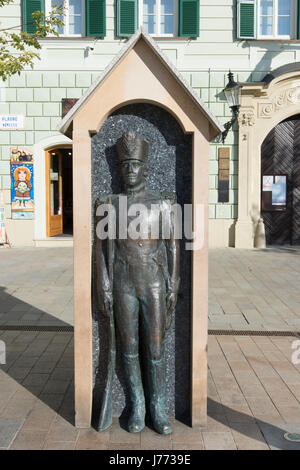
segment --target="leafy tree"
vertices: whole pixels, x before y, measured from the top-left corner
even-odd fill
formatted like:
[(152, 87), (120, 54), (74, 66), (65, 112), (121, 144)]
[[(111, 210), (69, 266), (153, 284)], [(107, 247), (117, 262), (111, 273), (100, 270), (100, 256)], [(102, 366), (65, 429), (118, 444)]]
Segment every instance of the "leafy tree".
[[(35, 32), (32, 34), (19, 30), (26, 24), (17, 25), (9, 28), (0, 29), (0, 78), (5, 82), (9, 76), (16, 74), (20, 75), (21, 71), (27, 66), (33, 68), (35, 59), (40, 59), (39, 52), (41, 46), (39, 39), (43, 38), (50, 34), (58, 36), (58, 29), (64, 25), (63, 19), (64, 13), (64, 4), (63, 1), (58, 5), (54, 6), (47, 17), (44, 12), (37, 11), (32, 14), (32, 21), (26, 25), (30, 24), (35, 26)], [(0, 0), (0, 9), (5, 6), (13, 2), (13, 0)]]

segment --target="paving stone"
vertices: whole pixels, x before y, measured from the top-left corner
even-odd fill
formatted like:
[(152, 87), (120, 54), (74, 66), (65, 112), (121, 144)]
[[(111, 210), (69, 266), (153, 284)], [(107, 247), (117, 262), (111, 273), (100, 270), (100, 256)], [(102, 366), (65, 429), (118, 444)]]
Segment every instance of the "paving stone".
[(91, 428), (89, 429), (84, 429), (80, 430), (78, 439), (76, 445), (76, 450), (103, 450), (107, 449), (110, 434), (109, 430), (101, 432), (98, 432)]
[(71, 441), (67, 442), (68, 441), (62, 441), (64, 442), (58, 441), (46, 440), (43, 446), (43, 450), (74, 450), (75, 448), (75, 442)]
[(230, 428), (228, 420), (225, 414), (219, 415), (215, 414), (214, 416), (207, 416), (207, 425), (205, 428), (206, 431), (211, 431), (228, 432)]
[(43, 361), (39, 360), (31, 370), (31, 373), (45, 373), (49, 374), (54, 370), (56, 363), (56, 362)]
[(176, 444), (175, 442), (172, 446), (173, 451), (174, 450), (203, 450), (204, 448), (204, 446), (202, 440), (200, 441), (202, 442), (195, 443), (197, 444), (191, 443), (184, 444), (180, 443)]
[(14, 379), (19, 380), (23, 380), (29, 374), (31, 367), (17, 367), (13, 366), (9, 368), (9, 375)]
[[(24, 422), (15, 445), (21, 448), (28, 442), (29, 448), (67, 449), (80, 448), (131, 450), (143, 448), (162, 449), (192, 449), (203, 448), (203, 437), (206, 448), (262, 449), (267, 447), (254, 419), (279, 429), (284, 421), (297, 424), (300, 420), (300, 367), (291, 363), (291, 345), (296, 337), (209, 336), (209, 382), (208, 421), (206, 429), (192, 429), (173, 420), (173, 436), (160, 436), (148, 427), (139, 435), (129, 433), (121, 428), (117, 419), (107, 434), (89, 430), (78, 430), (74, 427), (73, 354), (72, 333), (0, 331), (0, 336), (7, 344), (7, 363), (0, 371), (0, 419)], [(299, 262), (296, 256), (280, 250), (265, 251), (235, 250), (210, 250), (210, 315), (209, 324), (211, 329), (259, 329), (290, 330), (300, 323)], [(30, 249), (8, 250), (1, 254), (7, 257), (7, 269), (0, 273), (0, 282), (7, 290), (0, 292), (7, 313), (2, 313), (1, 322), (6, 317), (15, 322), (50, 325), (61, 325), (73, 320), (72, 299), (72, 249)], [(26, 268), (30, 260), (32, 276), (29, 285)], [(23, 260), (16, 276), (16, 261)], [(32, 429), (37, 433), (31, 439), (28, 434)], [(39, 437), (38, 430), (48, 435)], [(249, 326), (244, 318), (249, 316)], [(49, 387), (43, 389), (46, 382)]]
[(68, 380), (73, 378), (74, 374), (74, 369), (72, 368), (60, 368), (56, 367), (53, 371), (51, 375), (51, 379), (57, 381), (63, 380), (62, 381)]
[(202, 432), (203, 440), (205, 449), (208, 450), (236, 450), (237, 448), (232, 435), (230, 431), (226, 432), (208, 432), (204, 431), (206, 432)]
[(69, 386), (70, 385), (70, 381), (66, 381), (58, 380), (60, 381), (53, 380), (49, 380), (45, 385), (44, 390), (43, 388), (43, 393), (62, 394), (64, 394)]
[(8, 419), (0, 418), (0, 449), (4, 449), (8, 448), (13, 441), (15, 437), (22, 425), (24, 421), (20, 419)]
[[(300, 423), (300, 407), (298, 402), (298, 405), (294, 406), (285, 405), (287, 406), (281, 405), (276, 405), (278, 410), (284, 421), (284, 422), (289, 423), (296, 423), (294, 424)], [(288, 403), (288, 400), (285, 402)]]
[(258, 425), (265, 439), (269, 446), (273, 450), (300, 450), (300, 443), (294, 443), (289, 441), (284, 438), (284, 434), (288, 432), (300, 434), (300, 424), (288, 424), (282, 423), (277, 425), (273, 425), (265, 422), (258, 422)]
[(230, 425), (232, 425), (232, 423), (246, 423), (253, 422), (254, 418), (252, 413), (248, 405), (236, 405), (230, 404), (230, 406), (223, 406), (224, 412), (225, 415)]
[(235, 423), (232, 427), (231, 431), (238, 450), (245, 450), (249, 449), (254, 450), (268, 450), (269, 447), (264, 438), (257, 424), (253, 422), (254, 423)]
[(108, 445), (108, 450), (117, 450), (121, 451), (134, 450), (147, 450), (142, 448), (141, 448), (140, 444), (114, 444), (112, 443)]
[(52, 423), (48, 434), (47, 436), (47, 440), (57, 442), (76, 442), (80, 430), (76, 428), (71, 424), (62, 418), (62, 417), (58, 415)]
[(44, 386), (46, 383), (49, 377), (49, 375), (40, 373), (41, 374), (35, 373), (29, 373), (25, 379), (22, 384), (27, 388), (27, 386), (31, 385), (36, 386)]
[(48, 433), (44, 431), (31, 429), (21, 429), (10, 447), (11, 450), (42, 450), (47, 434)]
[(63, 394), (56, 394), (42, 393), (39, 395), (39, 399), (44, 403), (57, 412), (63, 402), (64, 396)]
[(118, 419), (114, 419), (112, 425), (110, 429), (110, 444), (114, 445), (117, 444), (136, 445), (140, 445), (140, 433), (130, 433), (126, 430), (121, 427)]
[(44, 404), (37, 403), (32, 409), (28, 415), (23, 426), (22, 430), (29, 429), (35, 429), (35, 430), (39, 429), (43, 431), (49, 431), (50, 427), (57, 415), (56, 412)]
[(145, 450), (149, 449), (156, 450), (154, 449), (165, 450), (171, 450), (172, 446), (171, 435), (161, 435), (150, 429), (146, 427), (143, 430), (140, 434), (141, 440), (141, 448)]
[(179, 421), (172, 420), (172, 424), (173, 432), (171, 438), (173, 445), (182, 443), (184, 444), (188, 443), (191, 444), (202, 445), (202, 441), (201, 428), (197, 427), (192, 428), (184, 424)]
[(12, 397), (7, 404), (1, 411), (0, 415), (2, 418), (6, 418), (21, 419), (26, 418), (32, 408), (34, 403), (34, 399), (30, 400), (25, 400), (25, 399), (20, 402), (14, 400), (14, 397)]

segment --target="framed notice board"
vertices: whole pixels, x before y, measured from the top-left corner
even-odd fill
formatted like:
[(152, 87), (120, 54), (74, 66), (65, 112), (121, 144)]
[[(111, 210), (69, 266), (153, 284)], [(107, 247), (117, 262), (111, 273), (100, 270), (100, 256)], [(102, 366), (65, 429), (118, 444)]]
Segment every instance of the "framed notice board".
[(262, 175), (261, 194), (261, 211), (285, 211), (287, 208), (287, 192), (288, 176), (286, 175), (273, 174), (273, 175), (267, 174), (269, 175)]

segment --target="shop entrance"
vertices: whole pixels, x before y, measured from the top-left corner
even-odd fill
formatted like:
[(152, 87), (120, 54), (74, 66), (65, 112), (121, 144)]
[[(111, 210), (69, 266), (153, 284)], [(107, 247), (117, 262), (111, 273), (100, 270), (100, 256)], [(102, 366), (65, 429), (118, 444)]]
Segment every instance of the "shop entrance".
[(73, 195), (72, 162), (72, 147), (58, 148), (46, 150), (46, 211), (47, 213), (46, 222), (47, 237), (62, 235), (70, 236), (73, 235)]
[(266, 234), (266, 241), (268, 245), (275, 244), (282, 244), (300, 245), (300, 114), (289, 118), (283, 121), (273, 128), (264, 141), (261, 148), (261, 172), (262, 176), (261, 197), (261, 213), (264, 221)]

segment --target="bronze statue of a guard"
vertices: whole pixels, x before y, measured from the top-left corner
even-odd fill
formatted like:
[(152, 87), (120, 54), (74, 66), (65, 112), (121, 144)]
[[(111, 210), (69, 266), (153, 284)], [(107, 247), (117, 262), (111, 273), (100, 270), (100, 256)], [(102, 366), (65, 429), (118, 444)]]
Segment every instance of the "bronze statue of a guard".
[[(147, 208), (146, 232), (144, 227), (143, 234), (138, 237), (121, 237), (118, 232), (114, 240), (108, 240), (108, 255), (103, 253), (103, 244), (98, 237), (96, 247), (97, 269), (97, 287), (102, 311), (110, 318), (111, 338), (111, 356), (99, 427), (100, 431), (110, 425), (112, 411), (111, 398), (112, 376), (114, 372), (115, 351), (114, 324), (120, 341), (122, 364), (131, 403), (131, 411), (128, 421), (128, 432), (140, 432), (145, 426), (146, 404), (154, 429), (160, 434), (171, 434), (172, 428), (165, 411), (166, 367), (164, 346), (166, 330), (170, 327), (174, 310), (176, 305), (179, 285), (179, 243), (174, 233), (172, 205), (175, 201), (175, 196), (147, 190), (145, 186), (145, 178), (148, 172), (148, 142), (129, 131), (121, 136), (116, 145), (121, 167), (121, 173), (124, 184), (124, 191), (121, 195), (111, 195), (105, 200), (115, 207), (117, 232), (119, 225), (119, 196), (127, 197), (128, 215), (133, 204), (141, 204)], [(167, 239), (163, 237), (162, 220), (169, 220), (170, 235)], [(149, 228), (152, 223), (160, 226), (155, 238)], [(129, 215), (127, 219), (127, 228), (132, 220)]]

